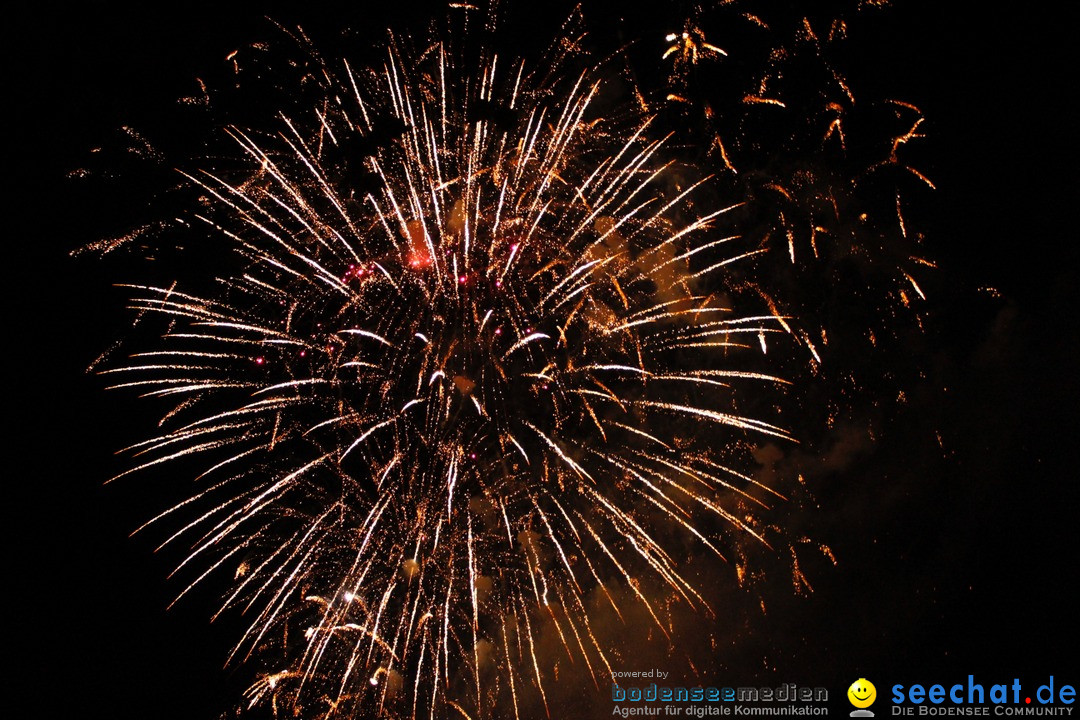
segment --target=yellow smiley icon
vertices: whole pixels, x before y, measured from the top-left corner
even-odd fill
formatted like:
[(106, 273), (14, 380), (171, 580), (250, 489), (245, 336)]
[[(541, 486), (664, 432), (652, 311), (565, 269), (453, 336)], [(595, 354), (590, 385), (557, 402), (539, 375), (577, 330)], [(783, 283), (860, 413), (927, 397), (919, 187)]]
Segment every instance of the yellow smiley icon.
[(848, 698), (852, 705), (858, 708), (866, 708), (873, 704), (876, 698), (876, 688), (872, 683), (864, 678), (860, 678), (851, 685), (847, 692)]

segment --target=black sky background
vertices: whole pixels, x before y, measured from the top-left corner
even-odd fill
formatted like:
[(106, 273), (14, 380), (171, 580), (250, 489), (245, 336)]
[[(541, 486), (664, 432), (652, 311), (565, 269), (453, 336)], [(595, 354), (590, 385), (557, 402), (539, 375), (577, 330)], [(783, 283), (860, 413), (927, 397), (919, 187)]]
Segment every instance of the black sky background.
[[(880, 89), (919, 104), (928, 119), (928, 173), (940, 188), (931, 202), (930, 255), (940, 261), (928, 334), (934, 380), (947, 391), (922, 401), (927, 419), (897, 428), (866, 457), (822, 481), (820, 519), (809, 521), (832, 545), (840, 564), (815, 568), (813, 595), (778, 601), (728, 660), (717, 659), (716, 684), (819, 680), (839, 692), (858, 676), (891, 682), (946, 682), (972, 673), (1041, 683), (1049, 673), (1076, 683), (1078, 572), (1077, 374), (1080, 369), (1077, 285), (1079, 187), (1076, 180), (1076, 10), (1066, 3), (1025, 3), (994, 12), (987, 3), (898, 2), (893, 10), (859, 26), (864, 65), (881, 69)], [(168, 8), (122, 3), (86, 3), (74, 11), (44, 4), (20, 7), (9, 17), (5, 87), (8, 280), (6, 483), (9, 648), (20, 670), (12, 691), (32, 699), (42, 717), (213, 718), (226, 708), (247, 679), (244, 672), (221, 668), (236, 627), (209, 623), (206, 596), (165, 611), (179, 587), (164, 580), (173, 563), (152, 553), (152, 539), (126, 535), (158, 508), (152, 480), (105, 487), (102, 482), (125, 466), (112, 452), (143, 435), (147, 412), (84, 371), (124, 331), (126, 320), (114, 267), (68, 256), (70, 251), (110, 231), (127, 210), (124, 200), (74, 191), (65, 176), (117, 127), (151, 125), (229, 50), (266, 34), (263, 14), (319, 32), (368, 23), (374, 39), (388, 26), (416, 26), (420, 6), (339, 9), (329, 5), (215, 9), (208, 2)], [(584, 5), (586, 21), (604, 44), (681, 28), (677, 6), (617, 10), (597, 3)], [(564, 7), (535, 17), (536, 47), (543, 47), (566, 11)], [(944, 453), (925, 441), (935, 427), (946, 437)], [(1000, 291), (1000, 299), (975, 290), (987, 285)]]

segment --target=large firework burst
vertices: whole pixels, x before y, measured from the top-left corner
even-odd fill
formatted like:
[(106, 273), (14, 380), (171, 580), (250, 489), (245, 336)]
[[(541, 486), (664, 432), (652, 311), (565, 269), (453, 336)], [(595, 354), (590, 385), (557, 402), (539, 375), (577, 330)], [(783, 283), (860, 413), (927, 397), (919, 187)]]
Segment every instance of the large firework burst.
[(711, 614), (710, 598), (681, 567), (689, 547), (737, 560), (741, 541), (767, 542), (756, 513), (778, 495), (738, 469), (753, 440), (789, 435), (770, 421), (747, 416), (736, 389), (782, 384), (747, 361), (784, 322), (773, 315), (736, 315), (716, 279), (733, 261), (729, 240), (712, 227), (726, 209), (694, 205), (704, 180), (675, 173), (647, 119), (598, 111), (605, 71), (568, 72), (578, 41), (568, 34), (540, 72), (484, 50), (471, 60), (439, 41), (417, 50), (391, 38), (382, 67), (364, 69), (309, 53), (302, 78), (307, 110), (280, 114), (252, 127), (229, 126), (232, 154), (203, 169), (182, 171), (196, 201), (178, 222), (213, 242), (204, 287), (132, 285), (133, 309), (165, 323), (158, 343), (105, 371), (121, 386), (177, 401), (164, 415), (161, 433), (131, 448), (140, 460), (130, 473), (194, 467), (198, 492), (161, 516), (178, 523), (170, 541), (191, 546), (183, 567), (197, 568), (192, 586), (215, 572), (235, 577), (222, 608), (240, 608), (250, 620), (235, 653), (260, 658), (262, 671), (248, 698), (293, 713), (483, 716), (495, 704), (546, 706), (552, 660), (536, 650), (541, 629), (558, 637), (558, 654), (583, 665), (598, 685), (612, 674), (611, 659), (589, 623), (600, 603), (621, 617), (632, 602), (666, 635), (665, 611), (644, 587), (664, 587), (664, 598)]

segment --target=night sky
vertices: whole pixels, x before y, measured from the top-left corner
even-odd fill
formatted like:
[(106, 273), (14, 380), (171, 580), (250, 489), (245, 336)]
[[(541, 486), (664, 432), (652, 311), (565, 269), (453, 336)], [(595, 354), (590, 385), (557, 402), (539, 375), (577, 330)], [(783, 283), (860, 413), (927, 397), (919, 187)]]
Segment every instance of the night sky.
[[(902, 97), (923, 109), (928, 137), (920, 165), (938, 186), (924, 206), (928, 254), (937, 261), (925, 334), (910, 351), (922, 353), (929, 377), (904, 411), (872, 445), (837, 448), (810, 473), (818, 506), (790, 520), (834, 550), (839, 564), (815, 563), (806, 569), (815, 592), (796, 596), (786, 580), (761, 590), (769, 612), (755, 613), (758, 597), (731, 599), (736, 640), (721, 655), (703, 660), (702, 673), (718, 683), (821, 683), (840, 693), (860, 675), (879, 683), (947, 682), (971, 673), (1038, 683), (1051, 674), (1076, 684), (1077, 524), (1076, 413), (1080, 348), (1074, 287), (1078, 260), (1077, 207), (1075, 8), (1063, 3), (1022, 3), (994, 12), (986, 3), (954, 2), (944, 14), (933, 1), (898, 2), (853, 24), (854, 64), (868, 94)], [(110, 286), (133, 268), (69, 254), (145, 211), (147, 196), (115, 197), (109, 180), (75, 182), (67, 176), (123, 125), (152, 135), (183, 135), (173, 105), (234, 48), (269, 34), (265, 15), (325, 37), (348, 25), (378, 40), (386, 27), (421, 28), (429, 9), (383, 2), (375, 13), (314, 2), (305, 11), (283, 4), (221, 11), (201, 2), (182, 7), (86, 2), (75, 12), (39, 5), (17, 10), (9, 25), (6, 90), (7, 242), (15, 255), (8, 267), (8, 430), (9, 626), (18, 672), (7, 686), (45, 717), (214, 718), (229, 707), (247, 683), (244, 668), (221, 668), (240, 624), (232, 620), (209, 624), (213, 593), (199, 593), (166, 611), (180, 586), (166, 581), (177, 555), (153, 552), (155, 537), (127, 535), (162, 507), (152, 475), (105, 486), (130, 461), (112, 453), (146, 435), (152, 415), (129, 395), (106, 391), (86, 366), (126, 332), (123, 294)], [(662, 51), (662, 32), (681, 29), (683, 14), (677, 5), (615, 10), (607, 3), (585, 3), (585, 20), (601, 49), (642, 37)], [(553, 8), (526, 22), (510, 0), (511, 38), (525, 51), (543, 47), (571, 6)]]

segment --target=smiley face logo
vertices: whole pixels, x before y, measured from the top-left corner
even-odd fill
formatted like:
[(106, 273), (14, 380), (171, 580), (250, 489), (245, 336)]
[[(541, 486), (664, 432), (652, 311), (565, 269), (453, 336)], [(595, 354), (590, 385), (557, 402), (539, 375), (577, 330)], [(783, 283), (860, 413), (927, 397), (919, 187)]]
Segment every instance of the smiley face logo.
[(876, 698), (876, 688), (872, 683), (864, 678), (860, 678), (853, 683), (848, 689), (847, 694), (849, 700), (854, 707), (862, 709), (866, 708), (873, 704)]

